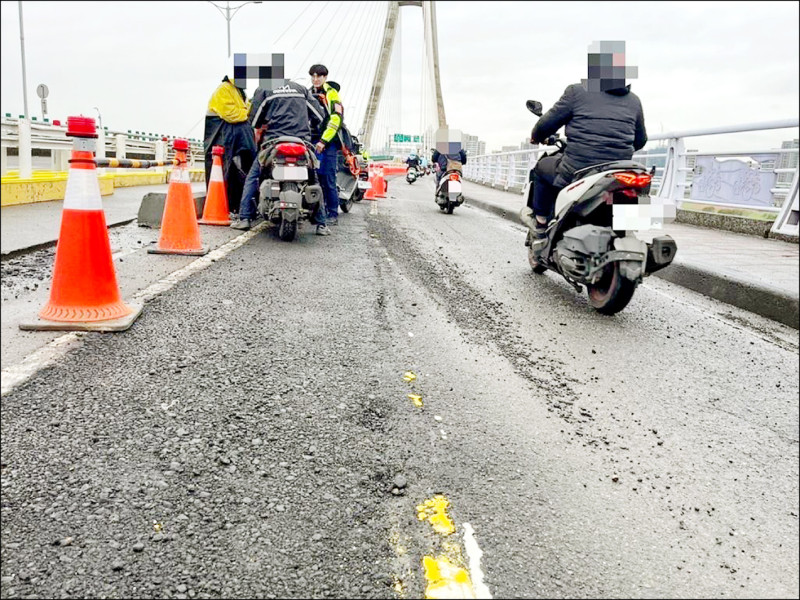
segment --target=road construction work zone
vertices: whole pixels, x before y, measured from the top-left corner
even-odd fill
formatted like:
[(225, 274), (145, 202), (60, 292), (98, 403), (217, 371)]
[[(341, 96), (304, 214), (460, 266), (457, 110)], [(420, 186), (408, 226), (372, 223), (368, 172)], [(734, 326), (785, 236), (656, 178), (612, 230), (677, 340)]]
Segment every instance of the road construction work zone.
[(796, 597), (799, 583), (797, 330), (654, 278), (638, 288), (631, 304), (614, 318), (601, 315), (560, 278), (531, 273), (520, 227), (466, 204), (450, 216), (439, 212), (429, 177), (410, 186), (390, 183), (386, 199), (356, 203), (326, 238), (305, 226), (291, 243), (282, 242), (272, 226), (261, 223), (245, 234), (227, 227), (200, 226), (205, 257), (148, 254), (162, 232), (132, 223), (109, 229), (109, 249), (122, 301), (145, 304), (141, 315), (129, 329), (118, 333), (22, 331), (17, 324), (47, 304), (57, 250), (51, 246), (2, 259), (1, 545), (0, 594), (4, 598), (36, 597), (311, 598), (670, 597)]

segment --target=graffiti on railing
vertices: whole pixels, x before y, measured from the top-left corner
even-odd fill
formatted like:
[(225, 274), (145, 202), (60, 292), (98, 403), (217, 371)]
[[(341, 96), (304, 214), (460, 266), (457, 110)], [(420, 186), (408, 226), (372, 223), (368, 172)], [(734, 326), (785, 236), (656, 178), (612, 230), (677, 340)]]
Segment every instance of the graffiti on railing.
[(774, 165), (777, 158), (776, 154), (762, 154), (749, 157), (722, 159), (710, 156), (698, 156), (696, 160), (695, 173), (691, 189), (690, 200), (719, 203), (736, 204), (755, 206), (774, 206), (774, 199), (771, 190), (775, 185), (777, 175), (770, 169), (763, 169), (767, 164)]

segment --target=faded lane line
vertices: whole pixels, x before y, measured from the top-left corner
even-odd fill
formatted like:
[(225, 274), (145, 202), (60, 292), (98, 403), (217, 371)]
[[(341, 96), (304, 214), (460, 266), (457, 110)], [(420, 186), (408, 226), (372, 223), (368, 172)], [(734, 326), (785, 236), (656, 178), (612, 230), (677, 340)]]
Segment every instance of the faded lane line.
[[(2, 370), (0, 377), (1, 396), (5, 396), (20, 384), (26, 381), (40, 370), (48, 366), (71, 349), (84, 337), (83, 333), (73, 332), (61, 336), (26, 357), (18, 363)], [(271, 223), (263, 222), (250, 230), (236, 237), (217, 249), (183, 267), (135, 294), (129, 301), (136, 302), (145, 302), (170, 289), (179, 282), (222, 258), (248, 241), (267, 227)]]
[(480, 563), (483, 553), (479, 547), (475, 538), (473, 527), (467, 522), (463, 523), (464, 533), (464, 543), (469, 563), (469, 569), (472, 577), (476, 598), (480, 599), (491, 600), (492, 596), (488, 588), (484, 583), (484, 575), (481, 569)]

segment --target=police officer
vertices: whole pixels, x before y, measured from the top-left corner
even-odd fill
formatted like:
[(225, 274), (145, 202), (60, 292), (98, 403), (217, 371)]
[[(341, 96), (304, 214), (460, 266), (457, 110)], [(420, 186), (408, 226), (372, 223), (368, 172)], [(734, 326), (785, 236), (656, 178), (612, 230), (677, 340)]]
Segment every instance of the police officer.
[(316, 151), (320, 160), (320, 167), (318, 173), (327, 209), (327, 221), (332, 225), (338, 225), (338, 219), (339, 199), (336, 184), (336, 174), (338, 166), (338, 154), (340, 142), (338, 134), (343, 120), (343, 108), (338, 93), (337, 88), (327, 82), (328, 70), (324, 65), (316, 64), (310, 67), (309, 72), (312, 82), (311, 93), (316, 96), (325, 109), (325, 120), (320, 128), (321, 133), (314, 141)]
[[(272, 139), (284, 136), (294, 136), (310, 142), (312, 137), (311, 124), (318, 126), (325, 120), (324, 110), (306, 88), (289, 80), (270, 80), (270, 85), (273, 89), (258, 88), (254, 95), (249, 118), (256, 131), (257, 140), (261, 146)], [(243, 192), (239, 220), (231, 224), (232, 229), (248, 230), (256, 216), (256, 198), (258, 191), (258, 180), (261, 166), (258, 160), (255, 160), (247, 176)], [(322, 206), (315, 216), (318, 235), (328, 235), (325, 219), (325, 210)]]

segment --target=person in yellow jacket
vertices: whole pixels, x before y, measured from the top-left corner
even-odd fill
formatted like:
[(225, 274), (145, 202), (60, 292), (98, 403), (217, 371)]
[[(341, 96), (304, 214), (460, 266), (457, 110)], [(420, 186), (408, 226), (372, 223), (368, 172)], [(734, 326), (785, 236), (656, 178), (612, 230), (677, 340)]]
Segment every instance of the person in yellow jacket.
[(205, 121), (204, 144), (206, 184), (208, 188), (213, 160), (212, 153), (213, 146), (218, 145), (224, 147), (223, 164), (223, 175), (225, 179), (229, 210), (234, 213), (238, 213), (245, 179), (257, 154), (253, 130), (248, 120), (250, 105), (243, 88), (234, 81), (225, 76), (210, 98)]
[(338, 225), (339, 198), (336, 183), (336, 174), (338, 167), (338, 154), (341, 144), (338, 134), (343, 121), (343, 108), (338, 93), (338, 86), (327, 83), (328, 70), (324, 65), (316, 64), (310, 68), (309, 73), (312, 82), (311, 93), (316, 96), (326, 110), (326, 117), (319, 130), (313, 137), (316, 152), (320, 162), (318, 173), (327, 211), (327, 224)]

